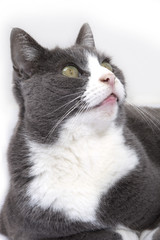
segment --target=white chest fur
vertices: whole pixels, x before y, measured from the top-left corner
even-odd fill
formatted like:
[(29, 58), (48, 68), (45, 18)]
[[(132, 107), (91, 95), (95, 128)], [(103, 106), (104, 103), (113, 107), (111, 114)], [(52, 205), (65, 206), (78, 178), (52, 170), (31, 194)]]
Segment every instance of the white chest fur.
[(77, 220), (88, 221), (96, 221), (96, 211), (102, 194), (107, 193), (108, 189), (116, 183), (120, 179), (134, 169), (138, 162), (135, 152), (124, 144), (124, 138), (122, 134), (122, 130), (114, 127), (112, 127), (104, 134), (87, 134), (82, 138), (76, 138), (78, 131), (76, 128), (76, 133), (74, 131), (67, 136), (65, 128), (61, 134), (60, 140), (55, 144), (51, 146), (41, 145), (33, 142), (29, 142), (30, 151), (31, 155), (30, 160), (33, 165), (30, 174), (35, 177), (29, 186), (27, 194), (30, 196), (31, 201), (31, 205), (38, 205), (44, 209), (51, 207), (55, 210), (62, 211), (68, 218)]

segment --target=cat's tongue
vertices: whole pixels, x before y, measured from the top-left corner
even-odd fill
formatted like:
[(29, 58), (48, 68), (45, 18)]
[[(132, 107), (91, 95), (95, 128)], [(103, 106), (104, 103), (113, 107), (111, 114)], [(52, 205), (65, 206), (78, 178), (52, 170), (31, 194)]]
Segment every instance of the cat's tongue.
[(111, 104), (115, 104), (117, 102), (117, 98), (116, 95), (112, 94), (108, 96), (101, 104), (102, 107), (102, 105)]

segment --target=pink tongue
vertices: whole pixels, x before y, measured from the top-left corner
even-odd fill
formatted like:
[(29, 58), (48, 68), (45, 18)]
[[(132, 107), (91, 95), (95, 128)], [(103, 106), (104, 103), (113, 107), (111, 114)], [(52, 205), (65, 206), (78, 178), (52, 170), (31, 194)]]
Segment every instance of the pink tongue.
[(109, 104), (113, 104), (117, 101), (117, 97), (113, 95), (111, 95), (103, 101), (101, 105)]

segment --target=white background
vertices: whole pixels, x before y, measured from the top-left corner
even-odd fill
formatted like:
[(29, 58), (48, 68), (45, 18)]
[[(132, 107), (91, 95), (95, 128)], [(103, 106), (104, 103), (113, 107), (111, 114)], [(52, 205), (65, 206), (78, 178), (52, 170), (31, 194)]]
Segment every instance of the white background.
[(0, 206), (2, 205), (4, 197), (8, 184), (8, 179), (6, 159), (6, 151), (10, 135), (17, 119), (18, 109), (11, 91), (12, 67), (10, 59), (10, 51), (9, 40), (10, 32), (13, 27), (19, 27), (23, 29), (33, 36), (39, 43), (45, 47), (52, 48), (56, 45), (63, 47), (67, 47), (74, 43), (78, 33), (79, 29), (84, 22), (88, 22), (91, 26), (93, 31), (97, 48), (113, 57), (113, 62), (123, 69), (128, 85), (128, 100), (137, 104), (160, 106), (160, 0), (77, 0), (12, 0), (1, 0), (0, 5), (0, 99), (0, 147), (1, 151), (0, 160)]

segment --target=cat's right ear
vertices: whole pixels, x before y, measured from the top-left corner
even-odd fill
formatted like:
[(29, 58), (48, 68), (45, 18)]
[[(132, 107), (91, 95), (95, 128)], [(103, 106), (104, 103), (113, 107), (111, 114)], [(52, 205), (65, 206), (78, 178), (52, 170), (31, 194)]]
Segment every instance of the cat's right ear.
[(14, 28), (11, 33), (10, 42), (11, 40), (11, 56), (14, 70), (17, 72), (19, 77), (23, 79), (29, 78), (33, 74), (34, 70), (40, 57), (43, 56), (44, 50), (31, 36), (21, 29), (17, 28)]
[(86, 24), (83, 24), (79, 32), (78, 36), (76, 40), (76, 44), (90, 47), (95, 47), (95, 44), (93, 34), (91, 28), (88, 23), (84, 23)]

